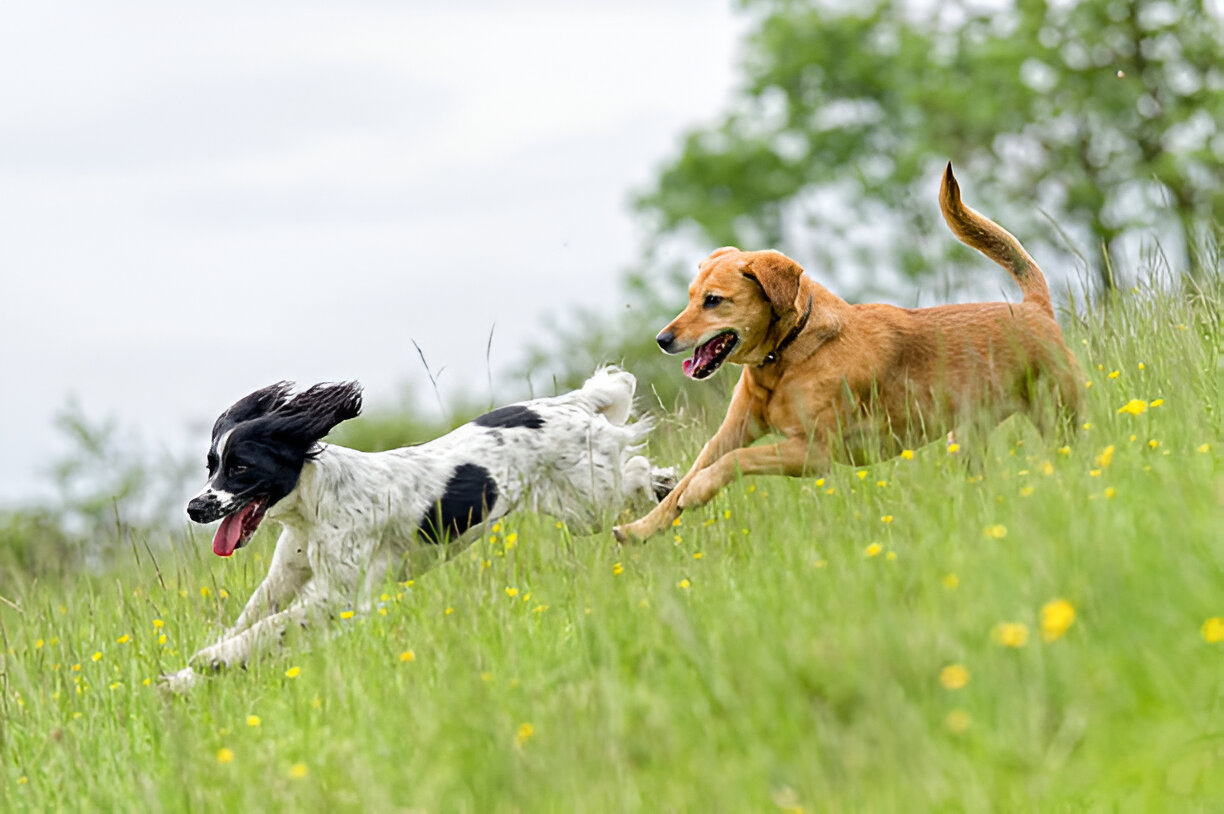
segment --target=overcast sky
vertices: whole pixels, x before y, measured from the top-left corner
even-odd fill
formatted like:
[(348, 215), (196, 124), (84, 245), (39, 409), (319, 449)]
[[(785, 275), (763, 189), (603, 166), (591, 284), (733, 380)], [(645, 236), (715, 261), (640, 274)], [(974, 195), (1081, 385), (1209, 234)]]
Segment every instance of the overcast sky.
[(207, 429), (219, 411), (247, 392), (276, 380), (361, 379), (372, 405), (397, 403), (406, 389), (425, 386), (414, 339), (449, 390), (486, 382), (485, 345), (494, 322), (493, 377), (517, 361), (524, 342), (540, 339), (544, 315), (578, 305), (620, 309), (618, 274), (638, 255), (642, 234), (626, 202), (678, 148), (684, 129), (713, 120), (730, 99), (743, 23), (728, 0), (434, 3), (430, 2), (205, 3), (185, 7), (159, 2), (9, 4), (0, 31), (0, 281), (0, 363), (2, 367), (0, 505), (45, 495), (49, 462), (62, 448), (51, 420), (72, 397), (92, 419), (114, 418), (155, 449), (204, 451)]

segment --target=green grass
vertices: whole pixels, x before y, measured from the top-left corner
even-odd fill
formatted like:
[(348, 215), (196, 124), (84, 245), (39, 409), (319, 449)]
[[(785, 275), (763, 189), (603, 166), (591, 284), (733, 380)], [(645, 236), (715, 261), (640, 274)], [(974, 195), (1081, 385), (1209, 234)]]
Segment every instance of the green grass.
[[(185, 698), (165, 697), (145, 681), (175, 668), (233, 619), (266, 568), (273, 536), (266, 532), (231, 562), (211, 557), (206, 538), (158, 555), (160, 575), (146, 551), (106, 576), (5, 587), (20, 608), (0, 607), (3, 630), (3, 810), (807, 811), (1217, 807), (1224, 801), (1224, 643), (1206, 641), (1204, 621), (1224, 614), (1219, 296), (1188, 298), (1145, 291), (1089, 317), (1068, 333), (1092, 383), (1084, 428), (1068, 441), (1041, 439), (1025, 421), (1010, 421), (990, 436), (987, 449), (949, 452), (940, 443), (867, 469), (837, 468), (822, 480), (746, 479), (648, 545), (618, 549), (608, 536), (572, 538), (548, 519), (521, 516), (409, 586), (389, 582), (382, 613), (336, 622), (341, 635), (313, 634), (250, 667), (206, 682)], [(688, 462), (717, 417), (672, 419), (656, 437), (655, 458)], [(1042, 607), (1059, 597), (1075, 608), (1074, 623), (1052, 642), (1043, 637)], [(1028, 639), (1019, 648), (998, 642), (1002, 623), (1023, 624)], [(968, 670), (968, 684), (949, 690), (940, 680), (949, 664)], [(1117, 411), (1133, 398), (1150, 404), (1139, 416)]]

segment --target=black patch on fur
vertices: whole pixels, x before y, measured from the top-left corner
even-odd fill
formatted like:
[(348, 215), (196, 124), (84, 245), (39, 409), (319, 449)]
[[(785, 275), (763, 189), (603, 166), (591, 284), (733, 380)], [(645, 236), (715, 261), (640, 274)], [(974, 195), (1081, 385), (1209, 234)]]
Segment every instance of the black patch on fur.
[(426, 542), (434, 544), (444, 543), (461, 535), (471, 527), (481, 522), (497, 499), (497, 487), (488, 470), (476, 464), (464, 463), (457, 468), (447, 483), (443, 494), (431, 511), (427, 512), (419, 523), (418, 536)]
[(544, 418), (537, 413), (524, 405), (511, 405), (496, 409), (475, 419), (473, 423), (479, 426), (494, 428), (522, 428), (539, 429), (544, 425)]

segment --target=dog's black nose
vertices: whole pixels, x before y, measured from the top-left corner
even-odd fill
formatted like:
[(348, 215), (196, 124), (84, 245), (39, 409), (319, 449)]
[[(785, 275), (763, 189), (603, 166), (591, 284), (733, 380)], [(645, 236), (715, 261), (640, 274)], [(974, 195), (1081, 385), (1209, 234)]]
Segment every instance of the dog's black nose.
[(665, 330), (657, 335), (656, 340), (661, 349), (665, 352), (669, 352), (675, 340), (675, 335), (673, 331), (669, 330)]
[(194, 522), (204, 524), (214, 520), (218, 504), (217, 500), (211, 495), (193, 498), (187, 505), (187, 515)]

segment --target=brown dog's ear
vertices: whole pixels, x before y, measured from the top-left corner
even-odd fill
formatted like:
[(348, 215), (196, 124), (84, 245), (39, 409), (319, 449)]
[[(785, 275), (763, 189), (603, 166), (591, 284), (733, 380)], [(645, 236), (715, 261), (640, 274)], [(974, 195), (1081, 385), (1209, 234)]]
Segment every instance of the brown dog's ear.
[(741, 272), (746, 276), (754, 280), (761, 286), (775, 313), (782, 317), (798, 312), (807, 304), (797, 302), (800, 287), (799, 283), (803, 270), (797, 263), (779, 252), (771, 250), (757, 253)]
[(701, 269), (708, 265), (710, 262), (718, 258), (731, 253), (737, 253), (741, 250), (732, 246), (725, 246), (715, 250), (705, 259), (699, 263), (699, 269)]

